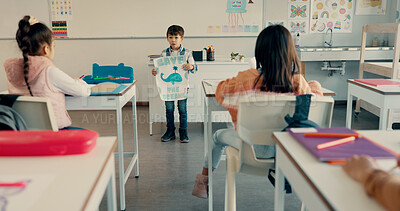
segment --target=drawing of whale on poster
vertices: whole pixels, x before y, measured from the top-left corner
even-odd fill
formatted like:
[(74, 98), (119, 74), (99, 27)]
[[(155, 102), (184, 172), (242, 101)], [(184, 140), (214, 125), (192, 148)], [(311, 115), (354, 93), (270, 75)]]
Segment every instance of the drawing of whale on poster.
[(154, 60), (155, 69), (157, 70), (156, 81), (157, 88), (160, 96), (161, 100), (166, 101), (182, 100), (187, 98), (188, 78), (188, 71), (184, 71), (181, 66), (186, 63), (183, 56), (169, 56), (167, 57), (162, 57)]

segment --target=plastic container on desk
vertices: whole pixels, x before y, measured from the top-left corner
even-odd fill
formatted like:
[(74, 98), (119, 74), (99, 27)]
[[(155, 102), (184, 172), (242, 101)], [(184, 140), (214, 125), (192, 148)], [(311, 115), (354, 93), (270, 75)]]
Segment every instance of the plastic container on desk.
[(215, 51), (211, 50), (213, 51), (207, 51), (207, 61), (215, 61)]
[(125, 66), (122, 62), (116, 66), (101, 66), (95, 63), (93, 65), (92, 75), (86, 75), (86, 76), (82, 78), (86, 83), (91, 84), (96, 84), (105, 82), (124, 83), (132, 83), (134, 79), (134, 77), (133, 68), (129, 66)]

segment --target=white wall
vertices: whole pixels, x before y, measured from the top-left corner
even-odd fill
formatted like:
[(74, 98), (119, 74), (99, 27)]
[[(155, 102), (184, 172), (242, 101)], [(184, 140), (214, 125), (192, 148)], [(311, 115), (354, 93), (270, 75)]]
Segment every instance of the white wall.
[[(151, 53), (160, 53), (162, 49), (168, 47), (168, 42), (163, 38), (154, 38), (150, 39), (99, 39), (77, 40), (57, 40), (55, 57), (54, 61), (55, 65), (73, 77), (78, 77), (83, 74), (91, 74), (92, 63), (96, 62), (102, 65), (109, 64), (117, 64), (122, 62), (129, 66), (133, 66), (135, 77), (138, 81), (138, 101), (148, 101), (147, 91), (148, 85), (149, 70), (147, 64), (147, 55)], [(222, 38), (185, 38), (183, 45), (196, 51), (212, 44), (216, 50), (216, 55), (228, 57), (231, 51), (239, 52), (247, 57), (254, 56), (254, 48), (256, 37), (226, 37)], [(308, 80), (314, 79), (320, 81), (324, 87), (334, 90), (337, 94), (336, 99), (344, 100), (347, 92), (346, 79), (357, 77), (358, 69), (358, 62), (348, 62), (346, 75), (341, 77), (338, 73), (332, 77), (328, 77), (328, 73), (319, 70), (321, 62), (307, 62), (306, 67), (306, 76)], [(353, 33), (333, 35), (333, 42), (335, 46), (359, 46), (361, 42), (361, 28), (363, 24), (371, 23), (394, 22), (395, 18), (396, 5), (395, 1), (388, 0), (387, 10), (387, 14), (382, 16), (354, 16), (353, 25)], [(287, 19), (287, 0), (265, 0), (266, 4), (265, 9), (265, 19)], [(19, 50), (14, 40), (0, 40), (0, 63), (3, 64), (6, 59), (13, 57), (20, 56)], [(303, 46), (321, 46), (323, 41), (323, 35), (319, 34), (309, 34), (301, 37), (301, 42)], [(7, 81), (3, 68), (0, 68), (0, 90), (7, 90)]]

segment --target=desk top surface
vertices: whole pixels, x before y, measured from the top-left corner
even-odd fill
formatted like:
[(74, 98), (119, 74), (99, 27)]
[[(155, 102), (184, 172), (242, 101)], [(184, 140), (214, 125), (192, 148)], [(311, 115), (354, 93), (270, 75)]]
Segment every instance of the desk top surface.
[[(209, 79), (211, 80), (203, 80), (202, 83), (203, 89), (206, 96), (207, 97), (215, 97), (216, 87), (217, 89), (218, 83), (222, 80)], [(323, 89), (323, 95), (326, 96), (334, 96), (337, 94), (333, 91), (325, 88), (321, 88)]]
[[(104, 96), (121, 96), (123, 95), (129, 90), (136, 84), (137, 80), (133, 80), (133, 82), (132, 83), (122, 84), (127, 86), (127, 88), (126, 88), (121, 92), (117, 94), (108, 94), (94, 95), (90, 95), (91, 97)], [(89, 84), (94, 86), (96, 85), (94, 84)]]
[[(25, 188), (7, 196), (3, 194), (9, 201), (8, 210), (82, 210), (91, 196), (100, 176), (104, 169), (107, 162), (111, 157), (117, 145), (116, 137), (99, 137), (96, 146), (90, 153), (80, 155), (58, 156), (20, 157), (0, 157), (1, 181), (16, 181), (31, 180)], [(20, 204), (18, 202), (25, 202)]]
[(355, 79), (348, 79), (347, 82), (353, 84), (367, 89), (384, 95), (400, 95), (400, 87), (388, 87), (390, 88), (384, 87), (378, 87), (374, 86), (359, 82), (355, 81), (353, 80)]
[[(316, 191), (320, 193), (321, 200), (329, 202), (330, 206), (332, 206), (334, 210), (384, 210), (382, 206), (378, 204), (375, 200), (370, 198), (365, 192), (362, 185), (347, 176), (340, 166), (335, 166), (320, 162), (291, 136), (289, 133), (283, 132), (273, 132), (273, 138), (277, 144), (289, 158), (299, 172), (304, 172), (303, 176), (304, 176), (311, 186), (315, 185)], [(400, 135), (400, 131), (358, 131), (359, 133), (384, 146), (398, 153), (400, 152), (400, 142), (398, 138)], [(382, 167), (384, 170), (388, 170), (396, 164), (395, 160), (382, 160), (377, 160), (378, 165)]]

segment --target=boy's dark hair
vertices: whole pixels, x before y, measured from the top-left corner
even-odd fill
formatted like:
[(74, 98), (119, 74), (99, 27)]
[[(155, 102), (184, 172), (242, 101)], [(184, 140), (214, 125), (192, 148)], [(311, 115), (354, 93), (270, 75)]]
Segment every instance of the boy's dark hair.
[(183, 37), (184, 35), (184, 31), (183, 27), (182, 27), (178, 25), (172, 25), (167, 29), (167, 33), (166, 34), (168, 38), (168, 35), (179, 35)]
[(24, 61), (24, 78), (28, 88), (30, 95), (33, 96), (32, 92), (28, 83), (28, 71), (29, 67), (28, 60), (28, 55), (33, 56), (40, 55), (40, 51), (44, 44), (51, 46), (53, 39), (53, 35), (50, 29), (45, 25), (39, 22), (35, 23), (31, 25), (29, 21), (32, 16), (25, 16), (18, 22), (18, 29), (16, 35), (16, 39), (19, 47), (22, 52)]

